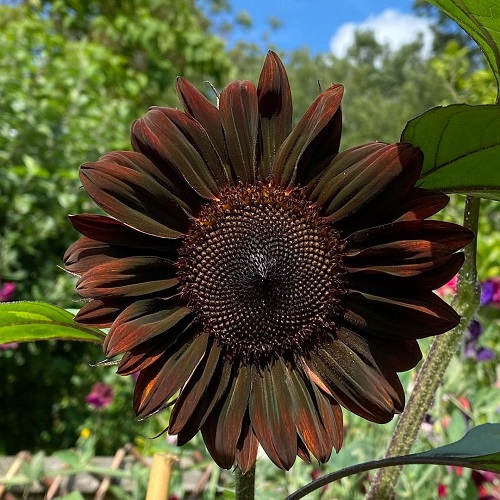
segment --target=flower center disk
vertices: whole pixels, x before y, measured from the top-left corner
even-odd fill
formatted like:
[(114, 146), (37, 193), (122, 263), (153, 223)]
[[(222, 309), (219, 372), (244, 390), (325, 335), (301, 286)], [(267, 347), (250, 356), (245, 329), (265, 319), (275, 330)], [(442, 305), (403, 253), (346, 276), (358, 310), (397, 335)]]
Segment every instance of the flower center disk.
[(298, 188), (289, 192), (270, 183), (257, 186), (241, 185), (223, 191), (218, 200), (205, 205), (186, 236), (180, 259), (180, 271), (182, 293), (208, 333), (212, 334), (228, 353), (238, 355), (250, 360), (286, 355), (287, 350), (299, 354), (335, 325), (335, 319), (344, 273), (340, 260), (340, 237), (319, 215), (317, 210)]

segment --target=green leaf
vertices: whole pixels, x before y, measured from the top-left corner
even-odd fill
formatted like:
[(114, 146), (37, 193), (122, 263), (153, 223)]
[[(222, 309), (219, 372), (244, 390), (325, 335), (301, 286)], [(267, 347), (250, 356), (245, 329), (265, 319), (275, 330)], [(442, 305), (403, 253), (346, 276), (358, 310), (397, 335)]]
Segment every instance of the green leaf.
[(473, 428), (459, 441), (426, 452), (401, 456), (397, 456), (358, 464), (328, 474), (307, 484), (284, 499), (287, 500), (297, 500), (318, 489), (328, 484), (348, 476), (378, 468), (414, 464), (427, 464), (460, 466), (480, 470), (486, 470), (494, 472), (500, 472), (500, 424), (484, 424)]
[(0, 344), (15, 342), (23, 342), (54, 339), (63, 340), (74, 340), (101, 343), (105, 336), (100, 330), (86, 327), (75, 322), (72, 314), (60, 308), (47, 303), (39, 302), (12, 302), (10, 303), (0, 303)]
[(445, 107), (436, 107), (408, 122), (402, 133), (402, 140), (421, 148), (424, 154), (424, 165), (418, 185), (424, 188), (433, 189), (451, 193), (461, 193), (500, 200), (500, 106), (494, 105), (471, 106), (463, 104), (458, 104)]
[(480, 47), (493, 71), (497, 84), (497, 95), (500, 95), (500, 3), (496, 0), (428, 0), (449, 16), (469, 34)]
[[(500, 472), (500, 424), (484, 424), (473, 428), (459, 441), (426, 452), (410, 455), (406, 457), (406, 463), (441, 463), (455, 465), (460, 465), (471, 468), (496, 472)], [(416, 458), (419, 462), (414, 462)]]

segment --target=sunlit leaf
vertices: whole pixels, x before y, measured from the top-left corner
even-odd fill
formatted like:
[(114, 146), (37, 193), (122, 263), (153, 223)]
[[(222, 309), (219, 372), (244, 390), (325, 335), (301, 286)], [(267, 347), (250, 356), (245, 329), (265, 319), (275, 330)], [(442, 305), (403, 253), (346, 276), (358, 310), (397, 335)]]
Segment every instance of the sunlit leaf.
[(100, 330), (86, 327), (75, 322), (72, 314), (65, 310), (47, 303), (39, 302), (10, 302), (0, 304), (0, 344), (54, 339), (61, 340), (74, 340), (101, 343), (105, 335)]
[(436, 107), (410, 121), (403, 131), (401, 139), (421, 148), (424, 154), (424, 167), (418, 184), (422, 187), (452, 193), (463, 193), (500, 200), (500, 106), (492, 105), (471, 106), (463, 104), (444, 107)]
[(485, 55), (494, 73), (497, 83), (497, 92), (500, 88), (500, 2), (497, 0), (428, 0), (450, 17), (466, 31), (477, 43)]

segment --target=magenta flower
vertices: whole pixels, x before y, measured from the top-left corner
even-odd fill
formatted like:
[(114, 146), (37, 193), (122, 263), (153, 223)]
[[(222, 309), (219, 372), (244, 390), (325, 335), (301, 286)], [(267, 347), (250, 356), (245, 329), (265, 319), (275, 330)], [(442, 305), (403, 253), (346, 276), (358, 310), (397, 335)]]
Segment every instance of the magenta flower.
[(11, 282), (7, 282), (5, 283), (0, 285), (0, 302), (6, 302), (11, 300), (15, 292), (16, 286), (16, 284)]
[(441, 296), (456, 294), (457, 291), (458, 275), (456, 275), (452, 278), (445, 284), (436, 290), (437, 294)]
[(495, 277), (485, 280), (481, 285), (481, 305), (488, 305), (498, 307), (500, 307), (500, 277)]
[(19, 345), (19, 343), (15, 342), (11, 343), (0, 344), (0, 350), (4, 350), (17, 349), (17, 348)]
[(100, 382), (98, 382), (93, 385), (90, 393), (85, 398), (86, 402), (90, 404), (94, 409), (99, 409), (108, 407), (112, 403), (113, 397), (113, 389), (110, 385)]

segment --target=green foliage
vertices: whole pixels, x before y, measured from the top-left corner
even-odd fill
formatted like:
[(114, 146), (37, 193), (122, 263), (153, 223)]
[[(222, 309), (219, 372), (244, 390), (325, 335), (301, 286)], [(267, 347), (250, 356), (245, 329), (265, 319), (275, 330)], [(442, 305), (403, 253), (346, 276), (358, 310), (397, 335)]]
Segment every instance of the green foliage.
[(500, 4), (487, 0), (460, 0), (459, 2), (455, 0), (428, 0), (434, 5), (450, 17), (470, 35), (483, 51), (497, 81), (497, 94), (500, 98)]
[(500, 152), (500, 138), (497, 131), (500, 126), (500, 106), (494, 105), (471, 106), (458, 104), (442, 108), (435, 108), (410, 121), (402, 132), (402, 139), (420, 147), (424, 153), (424, 165), (420, 179), (421, 187), (449, 192), (473, 194), (478, 196), (500, 200), (500, 170), (497, 165)]
[(17, 302), (13, 303), (0, 303), (0, 338), (2, 343), (21, 342), (56, 339), (61, 340), (74, 340), (101, 343), (105, 336), (100, 330), (86, 327), (77, 323), (73, 319), (73, 315), (66, 311), (50, 304), (39, 302)]

